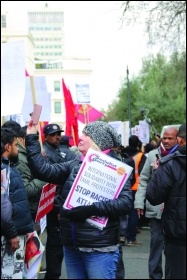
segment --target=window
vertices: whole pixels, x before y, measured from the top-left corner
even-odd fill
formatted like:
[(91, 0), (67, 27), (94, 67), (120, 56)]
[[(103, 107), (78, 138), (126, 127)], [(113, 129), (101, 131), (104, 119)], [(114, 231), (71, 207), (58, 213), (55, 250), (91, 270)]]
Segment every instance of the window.
[(60, 114), (61, 112), (61, 102), (54, 102), (54, 110), (55, 114)]
[(55, 92), (59, 92), (60, 90), (60, 81), (54, 81), (54, 90)]
[(1, 26), (2, 28), (6, 28), (7, 27), (6, 16), (7, 15), (1, 15)]

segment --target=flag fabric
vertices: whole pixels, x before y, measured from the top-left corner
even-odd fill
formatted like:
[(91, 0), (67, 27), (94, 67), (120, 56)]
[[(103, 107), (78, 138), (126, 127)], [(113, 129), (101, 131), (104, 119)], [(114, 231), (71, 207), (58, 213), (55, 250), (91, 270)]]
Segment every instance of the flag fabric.
[(25, 68), (25, 76), (30, 76), (27, 71)]
[(78, 146), (78, 142), (79, 138), (78, 133), (78, 126), (77, 115), (74, 102), (73, 103), (72, 97), (70, 91), (67, 87), (63, 79), (62, 80), (62, 85), (64, 97), (64, 101), (66, 113), (66, 124), (65, 135), (69, 136), (70, 138), (70, 145), (73, 146)]
[(104, 114), (96, 109), (92, 106), (88, 104), (75, 104), (75, 106), (77, 114), (77, 118), (80, 122), (85, 123), (85, 124), (96, 120), (102, 117), (104, 117)]
[(45, 126), (50, 122), (46, 121), (39, 121), (38, 125), (39, 123), (39, 134), (41, 135), (41, 139), (42, 145), (44, 143), (45, 139), (45, 137), (43, 131), (44, 126)]

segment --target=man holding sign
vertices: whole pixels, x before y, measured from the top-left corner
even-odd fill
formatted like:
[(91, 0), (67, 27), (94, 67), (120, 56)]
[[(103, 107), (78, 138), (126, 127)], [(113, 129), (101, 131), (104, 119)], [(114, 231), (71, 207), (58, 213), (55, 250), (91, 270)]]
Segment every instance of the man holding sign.
[(120, 139), (114, 128), (107, 123), (102, 121), (95, 121), (86, 125), (80, 138), (78, 146), (80, 152), (74, 160), (65, 163), (53, 164), (46, 164), (41, 154), (36, 128), (31, 121), (27, 129), (26, 145), (28, 156), (29, 165), (37, 178), (46, 180), (51, 183), (64, 185), (62, 191), (61, 224), (61, 234), (67, 275), (69, 279), (115, 279), (119, 257), (119, 217), (130, 212), (132, 205), (132, 196), (129, 177), (131, 173), (132, 168), (118, 160), (117, 154), (111, 149), (120, 145)]

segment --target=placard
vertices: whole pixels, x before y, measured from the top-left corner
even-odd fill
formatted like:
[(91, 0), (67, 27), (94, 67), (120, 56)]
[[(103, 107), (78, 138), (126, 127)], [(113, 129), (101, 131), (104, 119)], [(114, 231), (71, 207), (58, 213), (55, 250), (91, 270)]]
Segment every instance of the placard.
[[(77, 175), (63, 207), (66, 209), (70, 209), (74, 207), (86, 205), (90, 205), (94, 202), (101, 201), (105, 201), (117, 198), (127, 180), (132, 172), (133, 168), (128, 165), (101, 152), (96, 151), (90, 148), (87, 153), (84, 159), (81, 167)], [(91, 217), (87, 219), (89, 223), (101, 229), (102, 229), (107, 225), (108, 218), (104, 217)]]
[(57, 185), (48, 183), (49, 184), (44, 185), (42, 191), (40, 198), (39, 204), (35, 221), (36, 222), (38, 221), (53, 209), (54, 202), (54, 198), (56, 191), (56, 186)]

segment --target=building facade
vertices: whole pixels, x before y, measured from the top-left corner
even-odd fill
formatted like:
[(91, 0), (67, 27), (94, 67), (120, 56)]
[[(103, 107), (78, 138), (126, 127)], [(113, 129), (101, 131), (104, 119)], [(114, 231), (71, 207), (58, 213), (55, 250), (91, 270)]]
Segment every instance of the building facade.
[(46, 76), (47, 91), (51, 94), (50, 120), (44, 120), (46, 121), (58, 123), (65, 129), (65, 113), (64, 100), (62, 88), (62, 80), (63, 78), (72, 95), (74, 103), (77, 103), (76, 94), (76, 85), (81, 85), (88, 84), (90, 92), (91, 91), (92, 75), (92, 67), (90, 58), (76, 57), (66, 57), (65, 52), (65, 32), (64, 15), (65, 11), (61, 10), (50, 9), (46, 3), (43, 8), (28, 11), (23, 14), (19, 21), (18, 21), (16, 16), (3, 8), (3, 3), (2, 1), (1, 18), (1, 43), (6, 43), (15, 40), (24, 40), (25, 50), (25, 67), (29, 75), (34, 76)]

